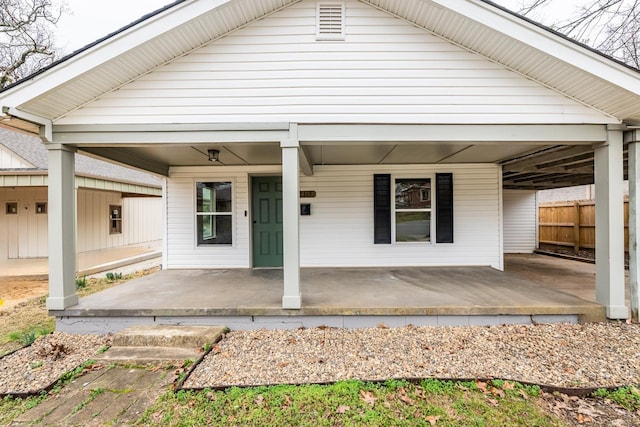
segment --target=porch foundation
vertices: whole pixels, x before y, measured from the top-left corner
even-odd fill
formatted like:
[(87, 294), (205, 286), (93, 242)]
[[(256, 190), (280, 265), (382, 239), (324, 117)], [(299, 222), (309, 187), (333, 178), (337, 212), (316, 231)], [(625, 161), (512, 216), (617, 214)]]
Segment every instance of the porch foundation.
[(294, 311), (281, 307), (283, 270), (164, 270), (83, 298), (75, 307), (49, 313), (56, 316), (58, 330), (77, 333), (99, 333), (114, 332), (135, 325), (223, 325), (232, 329), (287, 328), (326, 326), (354, 328), (359, 327), (422, 325), (443, 326), (547, 323), (558, 322), (572, 323), (605, 320), (605, 311), (603, 306), (513, 275), (487, 267), (413, 267), (409, 268), (306, 268), (301, 270), (301, 287), (306, 297), (300, 309)]

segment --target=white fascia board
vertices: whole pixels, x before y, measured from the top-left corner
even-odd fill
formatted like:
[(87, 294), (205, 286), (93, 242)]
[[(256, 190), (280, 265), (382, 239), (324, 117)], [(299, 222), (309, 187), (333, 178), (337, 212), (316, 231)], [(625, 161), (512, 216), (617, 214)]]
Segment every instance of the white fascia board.
[(108, 60), (115, 58), (155, 38), (169, 30), (184, 24), (210, 11), (234, 0), (193, 0), (178, 4), (127, 29), (80, 53), (39, 75), (34, 76), (30, 81), (25, 81), (1, 94), (2, 105), (16, 107), (83, 74), (103, 64)]
[(300, 142), (311, 145), (315, 142), (325, 144), (333, 142), (361, 142), (365, 143), (376, 142), (408, 143), (415, 142), (459, 142), (478, 143), (485, 142), (489, 143), (520, 142), (543, 143), (593, 143), (607, 141), (607, 125), (498, 125), (494, 124), (480, 125), (339, 125), (314, 125), (298, 124), (298, 134)]
[(444, 8), (449, 9), (471, 20), (476, 21), (485, 26), (495, 29), (509, 37), (540, 50), (561, 61), (572, 65), (635, 94), (640, 95), (640, 73), (599, 55), (551, 32), (510, 14), (492, 5), (476, 0), (429, 0)]

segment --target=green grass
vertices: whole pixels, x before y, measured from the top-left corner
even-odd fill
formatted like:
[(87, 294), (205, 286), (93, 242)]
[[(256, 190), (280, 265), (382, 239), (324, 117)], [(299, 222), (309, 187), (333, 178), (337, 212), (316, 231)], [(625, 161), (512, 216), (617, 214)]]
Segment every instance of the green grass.
[(635, 386), (627, 386), (629, 387), (624, 387), (611, 391), (604, 389), (597, 390), (593, 395), (596, 397), (610, 400), (633, 412), (640, 411), (640, 389)]
[(8, 396), (0, 400), (0, 425), (7, 425), (17, 417), (28, 410), (36, 406), (46, 398), (46, 394), (41, 394), (43, 395), (34, 396), (23, 399), (19, 398), (15, 398)]
[(492, 383), (469, 382), (463, 383), (429, 380), (417, 384), (400, 381), (388, 381), (383, 384), (345, 381), (330, 385), (276, 386), (248, 388), (231, 388), (225, 391), (206, 390), (201, 392), (180, 391), (167, 393), (146, 411), (138, 423), (145, 425), (190, 426), (203, 425), (318, 426), (342, 425), (347, 426), (369, 425), (420, 426), (564, 426), (561, 421), (543, 412), (537, 402), (538, 389), (508, 382)]

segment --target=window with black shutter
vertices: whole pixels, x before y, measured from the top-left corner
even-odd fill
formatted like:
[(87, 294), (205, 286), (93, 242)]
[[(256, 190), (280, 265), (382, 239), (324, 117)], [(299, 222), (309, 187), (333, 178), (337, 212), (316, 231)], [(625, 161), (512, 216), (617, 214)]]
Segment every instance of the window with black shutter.
[[(434, 195), (434, 206), (432, 206), (432, 178), (400, 178), (393, 180), (390, 174), (374, 174), (374, 244), (390, 244), (394, 238), (397, 243), (410, 242), (423, 242), (452, 243), (454, 239), (453, 228), (453, 173), (436, 173), (433, 187)], [(436, 236), (433, 240), (431, 235), (432, 225)]]

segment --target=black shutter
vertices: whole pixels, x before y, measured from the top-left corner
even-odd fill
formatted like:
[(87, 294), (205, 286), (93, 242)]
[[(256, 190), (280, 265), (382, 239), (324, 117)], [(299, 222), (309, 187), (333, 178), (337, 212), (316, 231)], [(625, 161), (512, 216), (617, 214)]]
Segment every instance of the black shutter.
[(391, 175), (387, 174), (374, 174), (374, 244), (391, 244)]
[(436, 176), (436, 183), (435, 187), (436, 193), (436, 243), (453, 243), (453, 180), (452, 173), (438, 173)]

